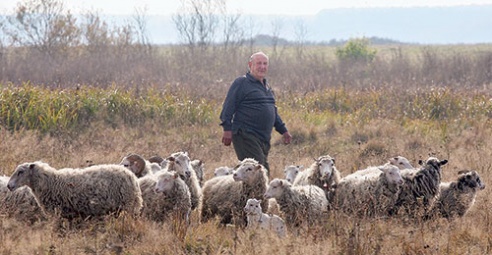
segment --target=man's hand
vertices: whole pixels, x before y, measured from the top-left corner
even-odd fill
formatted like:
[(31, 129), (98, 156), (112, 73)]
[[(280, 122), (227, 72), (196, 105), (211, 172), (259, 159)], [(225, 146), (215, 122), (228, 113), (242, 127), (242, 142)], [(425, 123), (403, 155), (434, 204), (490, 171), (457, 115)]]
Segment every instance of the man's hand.
[(290, 144), (291, 140), (292, 142), (292, 137), (288, 131), (282, 134), (284, 142), (284, 144)]
[(232, 140), (232, 131), (224, 131), (222, 139), (222, 143), (226, 146), (232, 145), (231, 144)]

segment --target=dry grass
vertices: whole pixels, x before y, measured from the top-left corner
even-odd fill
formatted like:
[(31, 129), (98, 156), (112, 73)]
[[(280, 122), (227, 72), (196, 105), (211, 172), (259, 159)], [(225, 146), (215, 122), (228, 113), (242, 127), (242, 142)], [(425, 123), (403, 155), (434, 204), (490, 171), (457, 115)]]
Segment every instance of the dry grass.
[[(292, 163), (309, 166), (314, 158), (327, 153), (336, 157), (337, 167), (345, 175), (362, 167), (379, 164), (396, 155), (406, 156), (415, 166), (419, 159), (432, 155), (450, 160), (443, 170), (443, 181), (454, 180), (459, 170), (468, 169), (477, 170), (486, 184), (492, 183), (492, 127), (490, 119), (491, 103), (486, 95), (463, 91), (457, 93), (450, 91), (423, 93), (410, 90), (397, 93), (392, 89), (375, 91), (335, 90), (314, 94), (279, 93), (279, 111), (294, 136), (292, 145), (282, 145), (280, 135), (274, 133), (270, 158), (271, 178), (281, 177), (283, 168)], [(28, 226), (9, 218), (0, 217), (0, 254), (490, 254), (492, 247), (492, 241), (490, 188), (479, 192), (476, 204), (465, 217), (450, 222), (442, 219), (429, 222), (410, 222), (402, 218), (357, 220), (334, 212), (326, 218), (324, 224), (297, 235), (290, 234), (283, 240), (271, 234), (237, 229), (233, 227), (220, 228), (216, 221), (198, 225), (198, 212), (193, 212), (191, 224), (186, 230), (171, 222), (161, 225), (141, 219), (122, 217), (97, 223), (87, 223), (85, 227), (61, 231), (50, 221)], [(205, 160), (206, 179), (213, 175), (213, 169), (219, 166), (236, 164), (237, 160), (232, 148), (220, 144), (222, 132), (218, 124), (220, 102), (211, 100), (201, 104), (206, 106), (205, 117), (198, 117), (197, 124), (177, 121), (170, 125), (154, 120), (146, 120), (145, 125), (117, 119), (113, 122), (93, 121), (73, 135), (40, 134), (36, 131), (20, 128), (12, 132), (0, 125), (0, 174), (10, 175), (18, 164), (29, 161), (43, 160), (58, 168), (84, 166), (89, 159), (94, 163), (118, 163), (122, 157), (131, 152), (146, 156), (167, 155), (180, 150), (188, 150), (192, 158)], [(216, 116), (215, 120), (203, 121), (211, 116)], [(437, 115), (427, 114), (433, 110)], [(140, 108), (131, 108), (137, 113)]]

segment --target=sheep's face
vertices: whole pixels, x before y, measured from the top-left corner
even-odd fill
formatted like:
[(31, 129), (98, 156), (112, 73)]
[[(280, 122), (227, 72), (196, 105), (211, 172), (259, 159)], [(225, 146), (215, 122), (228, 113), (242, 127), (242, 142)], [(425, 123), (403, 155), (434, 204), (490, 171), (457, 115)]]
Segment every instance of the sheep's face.
[(191, 176), (191, 171), (193, 171), (190, 163), (190, 159), (187, 153), (185, 152), (179, 152), (172, 154), (168, 159), (173, 166), (173, 169), (168, 169), (174, 171), (175, 171), (181, 175), (181, 176), (185, 176), (186, 178), (190, 178)]
[(8, 182), (7, 186), (9, 190), (13, 191), (20, 187), (25, 185), (30, 186), (31, 186), (32, 178), (33, 173), (37, 171), (40, 167), (51, 168), (48, 164), (41, 162), (37, 161), (39, 162), (28, 163), (24, 163), (18, 166), (10, 178), (9, 182)]
[(335, 160), (331, 158), (324, 158), (322, 157), (316, 161), (317, 166), (320, 173), (320, 180), (328, 180), (331, 176), (333, 173), (335, 166)]
[(215, 177), (219, 176), (223, 176), (228, 175), (233, 173), (233, 169), (228, 167), (219, 167), (214, 170), (214, 175)]
[(262, 167), (261, 165), (256, 163), (257, 164), (249, 163), (250, 162), (246, 163), (240, 164), (233, 174), (233, 177), (235, 181), (242, 181), (245, 183), (251, 184), (254, 183), (263, 172)]
[(165, 172), (163, 172), (157, 176), (157, 181), (155, 187), (155, 192), (157, 193), (161, 192), (163, 193), (167, 193), (173, 189), (175, 181), (179, 176), (177, 173)]
[(267, 199), (274, 198), (278, 198), (282, 196), (284, 189), (291, 186), (292, 185), (288, 182), (284, 180), (279, 179), (275, 179), (271, 181), (268, 187), (266, 193), (265, 191), (264, 198)]
[(301, 165), (295, 166), (297, 165), (288, 165), (290, 166), (286, 166), (285, 170), (284, 168), (284, 173), (285, 179), (291, 183), (293, 183), (293, 182), (298, 174), (301, 170), (303, 166)]
[(145, 168), (145, 160), (140, 156), (136, 154), (131, 154), (125, 157), (124, 157), (120, 163), (120, 165), (122, 165), (134, 173), (137, 177), (141, 177), (141, 174)]
[(398, 167), (398, 168), (402, 170), (403, 169), (413, 169), (413, 167), (409, 161), (409, 160), (404, 157), (400, 156), (397, 156), (389, 159), (389, 163), (393, 165)]
[(396, 166), (392, 164), (387, 164), (379, 168), (384, 174), (389, 184), (394, 184), (398, 186), (399, 186), (403, 185), (404, 181), (401, 175), (400, 169)]
[(248, 199), (246, 204), (244, 208), (244, 212), (247, 214), (252, 215), (254, 215), (262, 213), (261, 202), (261, 200), (259, 200), (252, 198), (253, 199)]
[(458, 179), (458, 187), (459, 187), (463, 190), (467, 188), (469, 188), (475, 191), (477, 190), (481, 190), (485, 188), (485, 183), (484, 185), (480, 177), (476, 171), (460, 171)]

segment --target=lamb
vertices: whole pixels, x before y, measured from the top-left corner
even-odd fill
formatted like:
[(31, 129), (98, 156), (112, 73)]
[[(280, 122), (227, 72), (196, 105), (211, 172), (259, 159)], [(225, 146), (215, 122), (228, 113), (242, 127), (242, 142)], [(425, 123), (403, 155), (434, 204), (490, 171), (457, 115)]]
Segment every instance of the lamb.
[(146, 160), (141, 156), (137, 154), (130, 154), (126, 156), (121, 160), (120, 165), (124, 166), (130, 170), (139, 178), (149, 174), (152, 174), (160, 170), (161, 170), (161, 168), (159, 164), (154, 162), (152, 164), (150, 161)]
[(8, 183), (10, 179), (8, 176), (0, 176), (0, 215), (4, 215), (10, 218), (13, 218), (19, 221), (24, 222), (31, 225), (37, 222), (40, 222), (46, 220), (46, 215), (44, 211), (36, 199), (30, 188), (25, 186), (18, 189), (12, 192), (7, 188)]
[(166, 168), (162, 170), (173, 172), (177, 172), (181, 178), (185, 181), (190, 191), (191, 197), (192, 210), (200, 207), (202, 194), (202, 189), (199, 183), (197, 176), (190, 163), (190, 159), (187, 152), (180, 152), (182, 151), (171, 154), (166, 160)]
[(200, 187), (203, 186), (204, 174), (204, 163), (202, 160), (196, 159), (190, 162), (193, 169), (198, 179), (198, 180)]
[(217, 168), (214, 170), (214, 177), (227, 175), (232, 174), (233, 174), (234, 170), (235, 169), (226, 166), (222, 166)]
[(350, 215), (356, 215), (360, 217), (383, 217), (388, 216), (390, 211), (393, 207), (399, 195), (401, 185), (403, 184), (403, 180), (400, 174), (400, 169), (396, 166), (389, 163), (378, 167), (370, 167), (371, 172), (367, 171), (357, 171), (342, 178), (335, 189), (335, 195), (333, 201), (334, 206), (344, 212)]
[(269, 215), (262, 212), (261, 201), (253, 198), (248, 199), (244, 210), (247, 216), (247, 229), (255, 229), (259, 228), (268, 230), (273, 231), (280, 237), (285, 237), (286, 234), (285, 229), (285, 224), (284, 220), (277, 215)]
[(117, 215), (121, 212), (125, 212), (133, 216), (138, 216), (142, 207), (142, 196), (136, 176), (126, 168), (120, 165), (96, 165), (81, 169), (65, 169), (57, 170), (46, 163), (39, 161), (24, 163), (19, 165), (11, 176), (7, 186), (12, 192), (25, 185), (31, 189), (37, 200), (46, 212), (53, 215), (57, 215), (70, 220), (77, 218), (87, 218), (103, 216), (112, 214)]
[(401, 191), (393, 209), (391, 210), (391, 214), (398, 214), (403, 209), (408, 216), (415, 217), (424, 217), (428, 214), (440, 192), (439, 188), (442, 177), (442, 172), (441, 167), (449, 162), (446, 160), (440, 160), (434, 157), (429, 157), (422, 165), (420, 169), (407, 169), (401, 170), (401, 174), (405, 183), (401, 186)]
[(303, 185), (316, 185), (324, 190), (328, 200), (331, 200), (333, 195), (334, 189), (340, 181), (340, 173), (337, 169), (335, 165), (335, 159), (328, 155), (324, 155), (317, 158), (312, 164), (309, 168), (299, 173), (295, 179), (293, 183), (294, 186)]
[(476, 171), (464, 170), (458, 173), (458, 177), (456, 181), (443, 183), (440, 184), (440, 195), (435, 203), (433, 208), (428, 218), (436, 217), (455, 218), (464, 216), (473, 205), (478, 191), (484, 189), (485, 187), (480, 177)]
[(179, 219), (189, 223), (189, 215), (191, 211), (191, 197), (189, 189), (185, 182), (180, 178), (178, 173), (174, 172), (161, 171), (154, 175), (148, 175), (138, 179), (142, 195), (143, 201), (142, 216), (150, 220), (158, 222), (164, 222), (173, 214), (179, 218), (173, 218), (173, 220)]
[[(201, 222), (204, 223), (219, 215), (221, 224), (233, 223), (241, 227), (246, 226), (246, 216), (243, 210), (248, 198), (252, 198), (261, 199), (267, 188), (268, 182), (267, 171), (265, 167), (260, 164), (255, 160), (250, 158), (246, 158), (235, 167), (235, 173), (232, 175), (221, 176), (212, 178), (205, 182), (203, 188), (203, 198), (201, 212)], [(262, 200), (261, 204), (263, 212), (268, 211), (268, 200)]]
[(292, 183), (294, 183), (293, 182), (303, 167), (302, 165), (289, 165), (285, 167), (284, 172), (284, 176), (286, 180)]
[(319, 187), (315, 185), (310, 185), (294, 186), (288, 181), (276, 178), (271, 181), (264, 195), (265, 199), (275, 198), (279, 206), (285, 220), (287, 227), (291, 228), (306, 225), (311, 226), (323, 219), (322, 218), (323, 214), (327, 212), (328, 208), (328, 201), (323, 190)]

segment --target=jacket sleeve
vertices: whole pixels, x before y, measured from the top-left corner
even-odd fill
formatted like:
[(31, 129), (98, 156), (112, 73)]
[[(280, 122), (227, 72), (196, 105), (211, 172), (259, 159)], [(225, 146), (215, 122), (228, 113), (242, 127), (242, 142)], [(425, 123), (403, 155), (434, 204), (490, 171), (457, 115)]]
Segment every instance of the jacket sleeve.
[(280, 116), (279, 116), (277, 111), (277, 107), (275, 105), (275, 121), (274, 125), (275, 129), (278, 133), (283, 134), (288, 131), (285, 124), (282, 120)]
[(239, 98), (241, 92), (240, 91), (241, 84), (243, 79), (239, 78), (232, 83), (232, 84), (229, 89), (226, 97), (223, 104), (222, 109), (220, 116), (221, 123), (220, 124), (223, 128), (224, 131), (231, 131), (232, 129), (232, 120), (234, 115), (236, 111), (237, 105)]

